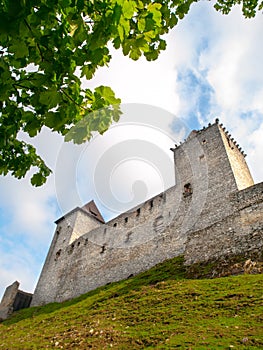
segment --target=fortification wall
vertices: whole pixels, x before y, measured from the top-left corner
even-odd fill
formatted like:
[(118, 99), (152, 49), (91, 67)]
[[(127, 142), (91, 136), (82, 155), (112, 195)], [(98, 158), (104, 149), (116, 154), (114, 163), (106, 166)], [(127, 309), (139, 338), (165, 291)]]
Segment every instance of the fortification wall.
[[(102, 285), (125, 278), (145, 270), (166, 259), (182, 253), (186, 236), (181, 233), (180, 227), (189, 207), (190, 199), (181, 202), (180, 197), (176, 199), (175, 186), (164, 193), (153, 198), (139, 206), (104, 225), (85, 233), (72, 243), (66, 243), (69, 239), (74, 228), (68, 227), (68, 222), (74, 223), (76, 212), (58, 222), (61, 228), (60, 232), (56, 231), (57, 238), (51, 247), (50, 252), (45, 264), (33, 298), (32, 305), (44, 304), (51, 301), (62, 301), (77, 296)], [(85, 222), (83, 222), (83, 231), (85, 228)], [(67, 238), (64, 237), (65, 229)]]
[(234, 193), (229, 196), (235, 210), (231, 215), (206, 228), (190, 234), (187, 240), (184, 254), (187, 265), (237, 255), (247, 256), (247, 258), (255, 257), (262, 257), (263, 251), (263, 183), (260, 183), (244, 190)]

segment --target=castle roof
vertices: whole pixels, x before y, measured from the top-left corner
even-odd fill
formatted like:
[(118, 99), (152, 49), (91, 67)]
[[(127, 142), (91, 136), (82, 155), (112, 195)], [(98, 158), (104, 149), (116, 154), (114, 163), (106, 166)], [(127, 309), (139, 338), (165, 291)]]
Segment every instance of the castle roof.
[(92, 200), (86, 204), (82, 207), (77, 207), (72, 210), (55, 221), (56, 225), (57, 224), (66, 217), (77, 211), (80, 211), (89, 216), (90, 216), (95, 219), (104, 224), (105, 222), (101, 214), (94, 201), (95, 200)]
[(91, 200), (91, 201), (84, 205), (81, 209), (82, 209), (90, 214), (98, 220), (103, 223), (105, 223), (105, 222), (101, 214), (94, 201), (95, 200)]

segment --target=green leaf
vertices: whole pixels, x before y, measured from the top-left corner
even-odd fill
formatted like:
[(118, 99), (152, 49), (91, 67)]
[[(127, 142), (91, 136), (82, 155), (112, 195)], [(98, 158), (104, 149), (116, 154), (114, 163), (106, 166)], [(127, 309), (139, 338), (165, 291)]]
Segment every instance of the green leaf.
[(139, 18), (138, 23), (138, 27), (139, 31), (144, 31), (146, 24), (145, 18)]
[(129, 19), (131, 19), (133, 16), (136, 8), (134, 2), (135, 1), (128, 0), (124, 0), (122, 6), (122, 11), (124, 18)]
[(106, 86), (100, 86), (96, 88), (95, 87), (95, 91), (101, 95), (105, 100), (111, 104), (118, 104), (120, 103), (120, 99), (117, 99), (113, 91), (110, 87)]
[(169, 27), (172, 28), (178, 23), (178, 20), (175, 14), (173, 13), (172, 12), (169, 22)]
[(39, 98), (39, 102), (47, 106), (48, 106), (49, 109), (53, 108), (57, 106), (61, 99), (60, 93), (54, 89), (50, 89), (46, 91), (40, 93)]
[(160, 39), (162, 40), (160, 40), (159, 49), (161, 50), (165, 50), (166, 48), (166, 44), (165, 40)]
[(158, 52), (156, 50), (152, 50), (152, 51), (144, 53), (145, 56), (148, 61), (156, 60), (158, 57)]
[(124, 27), (121, 25), (120, 24), (117, 28), (118, 30), (120, 41), (123, 41), (124, 39)]
[(140, 58), (141, 54), (141, 52), (139, 48), (136, 48), (134, 49), (130, 52), (129, 57), (134, 60), (138, 60)]
[(14, 41), (12, 45), (11, 45), (9, 49), (10, 51), (11, 52), (15, 54), (16, 59), (27, 57), (29, 52), (28, 51), (28, 47), (25, 42), (21, 41)]
[(155, 25), (160, 26), (161, 26), (162, 14), (160, 10), (162, 6), (162, 5), (158, 3), (150, 3), (148, 6), (148, 10), (152, 13), (152, 17), (155, 23)]
[(81, 73), (82, 78), (84, 75), (88, 80), (92, 79), (93, 76), (95, 71), (95, 68), (90, 65), (84, 65), (81, 70), (82, 74)]
[(37, 187), (43, 185), (46, 181), (47, 180), (45, 176), (43, 174), (39, 173), (35, 174), (31, 177), (31, 183), (32, 185)]
[(119, 27), (122, 27), (123, 31), (123, 36), (126, 35), (124, 36), (128, 36), (130, 32), (130, 22), (127, 20), (123, 18), (125, 17), (121, 16), (118, 28), (119, 31)]

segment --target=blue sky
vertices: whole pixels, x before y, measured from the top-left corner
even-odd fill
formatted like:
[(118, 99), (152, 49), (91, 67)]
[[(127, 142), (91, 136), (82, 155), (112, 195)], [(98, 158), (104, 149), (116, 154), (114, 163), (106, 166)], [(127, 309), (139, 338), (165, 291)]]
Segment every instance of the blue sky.
[[(96, 137), (90, 144), (74, 150), (64, 145), (60, 137), (45, 130), (33, 140), (38, 150), (51, 168), (56, 170), (43, 188), (31, 188), (28, 177), (19, 181), (8, 176), (0, 178), (0, 296), (6, 286), (17, 280), (21, 282), (22, 289), (32, 292), (39, 276), (54, 229), (54, 221), (66, 211), (95, 197), (104, 203), (104, 213), (108, 218), (115, 205), (101, 193), (101, 184), (105, 179), (106, 173), (98, 172), (102, 167), (103, 156), (112, 159), (113, 155), (117, 156), (118, 144), (128, 152), (123, 159), (119, 157), (116, 164), (109, 164), (109, 190), (117, 198), (116, 207), (123, 203), (123, 208), (156, 193), (161, 191), (172, 183), (172, 165), (169, 150), (171, 140), (177, 141), (185, 136), (176, 134), (179, 126), (184, 126), (185, 133), (195, 128), (200, 128), (219, 117), (248, 155), (247, 159), (256, 183), (263, 180), (262, 162), (263, 136), (263, 50), (261, 37), (263, 30), (262, 13), (252, 20), (244, 20), (238, 7), (228, 16), (224, 16), (213, 10), (211, 2), (201, 2), (193, 5), (189, 14), (167, 37), (168, 48), (155, 63), (142, 60), (134, 62), (125, 57), (119, 52), (113, 52), (113, 58), (109, 67), (101, 69), (92, 82), (84, 83), (88, 86), (96, 86), (102, 84), (111, 86), (124, 103), (127, 113), (131, 115), (130, 124), (118, 124), (102, 137)], [(149, 154), (157, 154), (157, 158), (145, 159), (145, 153), (140, 154), (138, 143), (144, 144)], [(157, 163), (161, 157), (164, 163)]]

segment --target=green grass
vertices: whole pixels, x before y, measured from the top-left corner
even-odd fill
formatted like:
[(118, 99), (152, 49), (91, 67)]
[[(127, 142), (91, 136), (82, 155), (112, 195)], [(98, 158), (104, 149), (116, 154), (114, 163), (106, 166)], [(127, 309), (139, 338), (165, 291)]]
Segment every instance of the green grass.
[(203, 279), (197, 280), (186, 278), (187, 274), (183, 266), (183, 258), (174, 258), (142, 274), (124, 281), (105, 286), (68, 302), (51, 304), (41, 307), (29, 308), (13, 314), (11, 318), (0, 324), (0, 349), (45, 349), (49, 348), (68, 349), (177, 349), (263, 349), (263, 291), (262, 274), (233, 276), (215, 279)]

